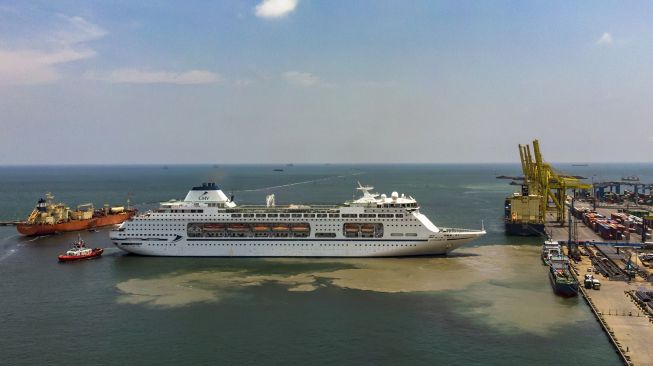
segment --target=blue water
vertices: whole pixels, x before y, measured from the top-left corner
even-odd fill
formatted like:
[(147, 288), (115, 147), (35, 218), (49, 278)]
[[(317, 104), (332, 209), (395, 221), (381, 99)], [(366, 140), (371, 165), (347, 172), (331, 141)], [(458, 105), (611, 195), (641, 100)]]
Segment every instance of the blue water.
[[(614, 365), (620, 362), (582, 300), (555, 298), (548, 284), (545, 270), (537, 263), (538, 240), (506, 237), (502, 229), (502, 200), (515, 189), (495, 175), (519, 175), (519, 165), (436, 165), (190, 166), (130, 166), (0, 167), (0, 220), (22, 219), (28, 215), (38, 198), (51, 191), (57, 200), (73, 205), (88, 202), (122, 204), (129, 198), (140, 211), (152, 208), (160, 201), (183, 198), (189, 187), (205, 181), (215, 181), (240, 204), (263, 204), (267, 194), (275, 193), (277, 203), (337, 203), (353, 197), (357, 181), (374, 186), (377, 192), (396, 191), (414, 196), (421, 205), (421, 210), (438, 225), (477, 228), (483, 223), (489, 234), (472, 244), (468, 254), (413, 263), (398, 259), (374, 263), (376, 274), (391, 283), (400, 276), (402, 292), (383, 288), (383, 281), (367, 286), (367, 262), (331, 260), (273, 261), (265, 259), (185, 258), (152, 258), (127, 255), (112, 247), (106, 230), (80, 233), (91, 245), (109, 248), (101, 259), (68, 265), (57, 264), (56, 257), (77, 235), (72, 233), (34, 239), (19, 237), (13, 227), (0, 227), (0, 346), (3, 364), (243, 364), (372, 364), (535, 365), (573, 365), (590, 362), (594, 365)], [(634, 174), (653, 182), (653, 165), (618, 166), (593, 164), (589, 167), (563, 167), (569, 173), (604, 179)], [(312, 291), (294, 291), (284, 278), (325, 272), (317, 277)], [(178, 302), (171, 305), (138, 300), (163, 288)], [(449, 276), (455, 285), (443, 291), (427, 283)], [(328, 277), (345, 269), (355, 272), (344, 284)], [(195, 289), (216, 295), (216, 299), (203, 301), (193, 297)], [(525, 253), (518, 249), (533, 250), (532, 260), (513, 257)], [(518, 298), (523, 293), (542, 297), (536, 302)], [(492, 271), (513, 268), (510, 276)], [(569, 322), (563, 314), (571, 314), (578, 319)], [(84, 349), (71, 361), (70, 354), (79, 350)], [(549, 314), (547, 323), (536, 319)], [(178, 286), (179, 275), (187, 279)]]

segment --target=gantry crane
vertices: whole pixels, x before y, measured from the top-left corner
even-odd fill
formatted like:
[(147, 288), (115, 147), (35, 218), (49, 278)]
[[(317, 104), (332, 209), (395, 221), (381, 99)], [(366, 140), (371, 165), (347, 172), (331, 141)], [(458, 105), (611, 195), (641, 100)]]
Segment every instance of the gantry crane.
[[(538, 140), (533, 140), (533, 154), (531, 154), (531, 150), (529, 145), (519, 145), (520, 156), (524, 178), (524, 183), (528, 186), (529, 194), (540, 196), (540, 201), (538, 219), (545, 222), (547, 211), (556, 211), (556, 221), (562, 224), (565, 224), (565, 210), (566, 194), (568, 190), (587, 190), (591, 189), (591, 185), (582, 182), (575, 177), (564, 174), (557, 171), (549, 164), (545, 162), (542, 158)], [(553, 206), (549, 205), (553, 202)]]

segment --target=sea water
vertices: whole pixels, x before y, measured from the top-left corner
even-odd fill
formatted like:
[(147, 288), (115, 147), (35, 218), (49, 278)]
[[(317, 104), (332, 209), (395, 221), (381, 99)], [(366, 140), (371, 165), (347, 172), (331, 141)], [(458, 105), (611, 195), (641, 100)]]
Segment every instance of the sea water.
[[(519, 165), (274, 165), (0, 167), (0, 220), (24, 219), (46, 191), (71, 206), (84, 203), (125, 205), (127, 200), (143, 212), (168, 199), (182, 199), (189, 188), (202, 182), (215, 182), (240, 204), (264, 204), (266, 195), (275, 193), (277, 204), (302, 203), (336, 204), (356, 196), (357, 182), (374, 186), (378, 193), (397, 191), (417, 198), (422, 210), (436, 225), (472, 228), (485, 227), (489, 234), (446, 257), (365, 259), (319, 258), (186, 258), (142, 257), (129, 255), (113, 247), (108, 238), (108, 229), (79, 233), (91, 246), (107, 248), (100, 260), (61, 264), (55, 259), (78, 235), (73, 233), (34, 238), (19, 237), (14, 227), (0, 227), (0, 355), (3, 364), (182, 364), (317, 364), (578, 365), (618, 365), (619, 360), (582, 298), (562, 299), (553, 294), (539, 256), (540, 240), (504, 236), (502, 223), (503, 199), (516, 189), (495, 175), (519, 175)], [(653, 165), (603, 165), (584, 167), (564, 166), (565, 171), (599, 180), (637, 174), (653, 182)]]

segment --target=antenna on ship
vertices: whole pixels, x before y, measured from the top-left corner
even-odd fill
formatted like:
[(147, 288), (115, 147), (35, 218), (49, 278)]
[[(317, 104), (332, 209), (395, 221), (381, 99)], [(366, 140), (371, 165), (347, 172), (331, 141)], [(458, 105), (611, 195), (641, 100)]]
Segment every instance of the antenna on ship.
[(275, 207), (275, 195), (273, 194), (271, 194), (266, 197), (266, 207), (270, 208), (271, 207)]
[(358, 186), (356, 189), (362, 191), (364, 197), (372, 196), (373, 197), (377, 196), (377, 194), (370, 193), (371, 190), (375, 188), (372, 186), (364, 186), (358, 181), (357, 180)]

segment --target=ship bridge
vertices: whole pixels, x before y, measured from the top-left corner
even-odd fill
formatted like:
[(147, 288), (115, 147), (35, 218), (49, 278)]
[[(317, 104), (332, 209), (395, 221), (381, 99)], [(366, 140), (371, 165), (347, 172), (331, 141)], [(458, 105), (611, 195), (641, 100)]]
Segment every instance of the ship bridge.
[(389, 208), (410, 208), (417, 209), (418, 207), (417, 201), (412, 196), (406, 196), (395, 191), (391, 193), (390, 198), (385, 194), (378, 194), (369, 192), (375, 188), (371, 186), (363, 186), (358, 182), (359, 187), (356, 189), (363, 192), (362, 197), (353, 201), (348, 202), (349, 206), (371, 206)]
[(215, 183), (210, 182), (208, 183), (202, 183), (202, 185), (191, 188), (191, 189), (186, 196), (183, 201), (176, 201), (174, 200), (160, 204), (164, 208), (168, 208), (190, 206), (196, 207), (200, 206), (233, 208), (237, 205), (228, 197), (224, 193)]

